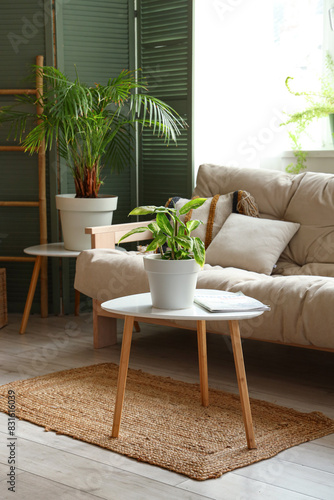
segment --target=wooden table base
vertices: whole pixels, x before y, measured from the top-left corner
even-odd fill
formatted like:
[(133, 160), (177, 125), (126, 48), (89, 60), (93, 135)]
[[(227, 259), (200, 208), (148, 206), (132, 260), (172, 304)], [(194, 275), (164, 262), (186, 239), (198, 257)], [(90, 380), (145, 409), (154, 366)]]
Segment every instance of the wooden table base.
[[(36, 258), (31, 279), (28, 292), (22, 319), (19, 332), (20, 334), (24, 334), (26, 329), (36, 288), (37, 283), (39, 275), (41, 268), (42, 259), (47, 257), (38, 255)], [(80, 292), (75, 289), (75, 316), (79, 316), (80, 304)], [(46, 318), (48, 315), (48, 310), (46, 306), (45, 310), (41, 316)]]
[(238, 384), (241, 404), (244, 424), (245, 428), (247, 443), (249, 449), (256, 449), (256, 446), (254, 432), (252, 418), (250, 405), (248, 389), (243, 356), (239, 325), (238, 320), (229, 321), (229, 326), (231, 338), (234, 360)]
[(120, 425), (125, 391), (128, 368), (129, 359), (131, 344), (133, 327), (134, 323), (134, 316), (126, 316), (124, 324), (123, 336), (119, 369), (117, 389), (116, 399), (114, 415), (112, 431), (112, 437), (118, 437)]
[[(252, 418), (248, 390), (240, 334), (239, 325), (237, 320), (231, 320), (229, 323), (235, 366), (239, 390), (247, 443), (248, 449), (255, 449), (256, 446)], [(129, 360), (134, 322), (134, 316), (126, 316), (124, 326), (119, 370), (112, 433), (112, 437), (117, 438), (119, 434), (125, 391)], [(201, 400), (203, 406), (207, 407), (209, 404), (208, 379), (207, 356), (206, 333), (206, 324), (205, 320), (197, 320), (197, 332), (200, 382)]]
[(26, 329), (27, 324), (34, 296), (41, 265), (42, 260), (42, 256), (37, 256), (35, 262), (33, 270), (32, 277), (30, 283), (27, 297), (23, 315), (19, 332), (20, 334), (24, 334)]

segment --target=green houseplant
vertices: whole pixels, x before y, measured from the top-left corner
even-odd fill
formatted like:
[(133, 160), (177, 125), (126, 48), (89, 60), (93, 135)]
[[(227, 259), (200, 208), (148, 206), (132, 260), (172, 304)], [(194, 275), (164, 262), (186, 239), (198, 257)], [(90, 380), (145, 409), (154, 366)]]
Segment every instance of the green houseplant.
[[(105, 209), (106, 197), (97, 197), (102, 183), (101, 172), (104, 165), (109, 165), (112, 171), (120, 171), (130, 163), (134, 138), (133, 130), (136, 124), (142, 127), (150, 127), (153, 134), (164, 138), (167, 145), (171, 140), (175, 142), (182, 128), (186, 126), (185, 121), (168, 105), (155, 97), (148, 95), (146, 83), (138, 78), (138, 72), (124, 70), (105, 85), (97, 84), (89, 86), (81, 82), (78, 76), (73, 81), (57, 69), (51, 66), (33, 68), (43, 75), (43, 91), (36, 95), (16, 95), (16, 104), (0, 109), (0, 123), (10, 122), (9, 136), (19, 141), (31, 154), (44, 143), (47, 151), (56, 144), (60, 157), (64, 159), (73, 176), (76, 195), (57, 195), (56, 200), (57, 208), (63, 208), (67, 213), (61, 212), (61, 217), (65, 247), (71, 250), (82, 250), (90, 247), (90, 238), (84, 234), (84, 226), (111, 224), (111, 215)], [(102, 203), (101, 212), (109, 217), (108, 221), (95, 222), (95, 209), (99, 210)], [(65, 218), (70, 212), (74, 202), (74, 230)], [(36, 105), (37, 101), (43, 110), (40, 114), (28, 110), (27, 105)], [(87, 220), (79, 221), (79, 215), (86, 211)], [(84, 202), (73, 198), (90, 198)], [(116, 197), (109, 201), (115, 206)], [(27, 127), (29, 132), (25, 133)]]
[(326, 59), (326, 66), (324, 75), (320, 78), (321, 84), (321, 90), (318, 92), (297, 92), (291, 89), (291, 83), (292, 77), (287, 77), (285, 84), (290, 93), (298, 97), (305, 97), (307, 105), (305, 109), (288, 115), (289, 117), (287, 121), (281, 124), (286, 126), (293, 125), (295, 129), (288, 131), (292, 144), (292, 148), (297, 161), (296, 164), (289, 164), (286, 170), (291, 173), (297, 173), (306, 168), (306, 163), (307, 153), (303, 151), (300, 142), (301, 135), (307, 130), (308, 125), (314, 120), (324, 117), (330, 117), (331, 123), (332, 135), (334, 132), (333, 122), (334, 106), (334, 61), (328, 53)]
[(180, 216), (188, 214), (192, 210), (198, 208), (205, 202), (206, 198), (195, 198), (184, 205), (178, 210), (172, 207), (143, 206), (133, 209), (129, 215), (155, 215), (156, 219), (145, 226), (133, 229), (124, 235), (119, 241), (120, 242), (133, 234), (140, 233), (148, 230), (152, 232), (153, 239), (146, 248), (146, 252), (155, 252), (159, 250), (159, 253), (144, 256), (144, 266), (148, 276), (153, 306), (164, 309), (180, 309), (192, 307), (198, 272), (205, 262), (205, 247), (203, 242), (200, 238), (190, 235), (203, 221), (195, 220), (182, 221)]
[[(56, 141), (60, 155), (66, 162), (72, 173), (77, 197), (97, 197), (102, 182), (101, 175), (103, 164), (110, 163), (112, 170), (121, 170), (129, 162), (131, 155), (129, 144), (133, 139), (132, 129), (136, 123), (152, 128), (153, 133), (164, 137), (167, 144), (171, 139), (175, 142), (180, 130), (186, 126), (185, 122), (169, 105), (146, 93), (147, 87), (145, 82), (138, 80), (137, 72), (124, 70), (116, 77), (108, 81), (106, 85), (97, 84), (89, 86), (81, 82), (78, 76), (73, 82), (59, 70), (51, 66), (36, 68), (43, 76), (43, 94), (38, 96), (32, 95), (18, 95), (14, 106), (3, 107), (0, 111), (0, 123), (11, 122), (10, 135), (19, 140), (28, 152), (32, 153), (45, 141), (45, 149), (51, 149)], [(28, 104), (36, 104), (37, 99), (44, 111), (40, 114), (20, 109), (16, 105)], [(26, 136), (24, 134), (28, 121), (32, 121), (33, 127)]]

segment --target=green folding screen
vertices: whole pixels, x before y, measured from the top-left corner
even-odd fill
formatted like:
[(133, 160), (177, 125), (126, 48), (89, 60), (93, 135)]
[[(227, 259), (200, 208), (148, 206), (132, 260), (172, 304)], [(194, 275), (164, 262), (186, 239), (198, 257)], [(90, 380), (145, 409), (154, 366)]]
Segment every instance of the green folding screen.
[[(109, 165), (105, 166), (102, 194), (116, 194), (119, 199), (118, 208), (114, 215), (113, 223), (128, 221), (127, 214), (136, 203), (163, 203), (172, 195), (189, 196), (192, 189), (192, 133), (191, 129), (192, 71), (192, 0), (54, 0), (18, 0), (1, 4), (0, 27), (1, 35), (0, 58), (1, 67), (0, 88), (21, 88), (37, 55), (45, 55), (45, 64), (54, 65), (53, 41), (55, 41), (57, 66), (73, 79), (78, 74), (87, 84), (104, 83), (125, 68), (133, 69), (140, 67), (149, 84), (149, 92), (170, 104), (189, 122), (189, 128), (179, 137), (177, 146), (171, 143), (168, 147), (149, 131), (139, 132), (136, 165), (125, 165), (122, 174), (110, 174)], [(36, 158), (20, 153), (0, 152), (0, 200), (36, 199), (38, 191)], [(39, 243), (38, 209), (0, 207), (0, 255), (23, 255), (23, 248)], [(56, 241), (59, 236), (58, 220), (53, 196), (58, 192), (73, 192), (73, 182), (68, 170), (63, 164), (58, 165), (55, 153), (50, 153), (47, 163), (47, 197), (49, 242)], [(56, 259), (49, 259), (49, 280), (50, 312), (59, 312), (59, 295), (63, 295), (66, 312), (73, 309), (73, 283), (75, 260), (63, 259), (61, 274)], [(0, 267), (6, 267), (9, 312), (22, 312), (32, 272), (32, 263), (0, 263)], [(32, 311), (39, 311), (39, 290), (37, 290)], [(6, 141), (6, 130), (0, 130), (0, 144)], [(9, 102), (10, 98), (2, 96), (0, 106)], [(65, 288), (60, 291), (60, 276)], [(52, 7), (55, 11), (55, 24), (53, 24)]]
[(139, 65), (142, 69), (142, 75), (148, 80), (148, 92), (163, 100), (176, 109), (181, 116), (187, 120), (189, 127), (179, 138), (176, 146), (172, 143), (167, 147), (161, 139), (152, 135), (151, 131), (145, 130), (140, 136), (139, 195), (141, 204), (162, 204), (171, 196), (178, 196), (189, 197), (192, 190), (192, 129), (191, 125), (192, 115), (192, 0), (138, 0), (138, 59)]

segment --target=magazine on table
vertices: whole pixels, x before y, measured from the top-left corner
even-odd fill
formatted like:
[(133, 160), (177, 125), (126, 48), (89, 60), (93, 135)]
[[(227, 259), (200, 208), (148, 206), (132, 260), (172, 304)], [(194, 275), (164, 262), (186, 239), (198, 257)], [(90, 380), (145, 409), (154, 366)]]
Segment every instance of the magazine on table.
[(270, 307), (264, 304), (258, 300), (245, 295), (241, 292), (234, 293), (230, 292), (213, 290), (211, 291), (195, 291), (194, 302), (211, 312), (231, 312), (254, 311), (269, 311)]

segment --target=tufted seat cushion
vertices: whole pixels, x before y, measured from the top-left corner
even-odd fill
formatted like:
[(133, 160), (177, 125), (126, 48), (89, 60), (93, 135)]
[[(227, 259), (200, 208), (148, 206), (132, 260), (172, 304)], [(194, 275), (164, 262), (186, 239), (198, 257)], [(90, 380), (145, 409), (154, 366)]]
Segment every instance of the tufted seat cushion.
[[(326, 348), (334, 348), (334, 337), (332, 333), (332, 327), (334, 323), (334, 309), (328, 301), (328, 296), (334, 297), (334, 279), (314, 276), (270, 276), (231, 267), (223, 268), (206, 264), (198, 277), (197, 288), (224, 290), (234, 292), (240, 291), (271, 306), (271, 311), (255, 319), (241, 321), (241, 335), (245, 338), (252, 337), (263, 340), (277, 341), (291, 344), (312, 345), (320, 345)], [(120, 252), (116, 250), (98, 249), (84, 251), (78, 256), (75, 283), (75, 289), (101, 302), (117, 297), (150, 291), (143, 265), (143, 255), (132, 252)], [(228, 334), (228, 326), (226, 322), (208, 322), (208, 331)], [(184, 326), (183, 321), (177, 321), (175, 325)], [(192, 325), (196, 330), (196, 323)]]

